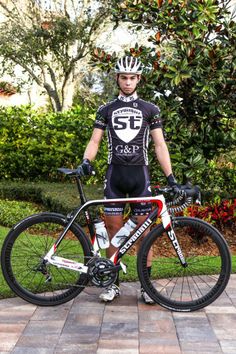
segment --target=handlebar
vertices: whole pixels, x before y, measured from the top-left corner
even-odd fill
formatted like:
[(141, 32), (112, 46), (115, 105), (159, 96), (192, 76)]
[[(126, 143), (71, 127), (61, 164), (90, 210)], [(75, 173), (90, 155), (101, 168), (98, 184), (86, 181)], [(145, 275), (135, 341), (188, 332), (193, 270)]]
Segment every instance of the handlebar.
[[(187, 185), (182, 185), (180, 188), (180, 192), (178, 193), (177, 194), (187, 197), (197, 198), (199, 195), (200, 191), (200, 187), (198, 186), (193, 186), (189, 184), (185, 184)], [(176, 194), (174, 187), (168, 187), (170, 186), (164, 187), (154, 186), (155, 193), (158, 194)]]
[(154, 187), (156, 194), (163, 194), (167, 196), (165, 197), (171, 197), (170, 201), (167, 201), (166, 205), (170, 213), (174, 214), (174, 213), (182, 211), (184, 209), (192, 203), (195, 202), (195, 203), (200, 205), (201, 203), (201, 196), (200, 187), (198, 186), (193, 186), (189, 183), (180, 187), (180, 190), (177, 194), (174, 187), (166, 187), (162, 188), (158, 187)]

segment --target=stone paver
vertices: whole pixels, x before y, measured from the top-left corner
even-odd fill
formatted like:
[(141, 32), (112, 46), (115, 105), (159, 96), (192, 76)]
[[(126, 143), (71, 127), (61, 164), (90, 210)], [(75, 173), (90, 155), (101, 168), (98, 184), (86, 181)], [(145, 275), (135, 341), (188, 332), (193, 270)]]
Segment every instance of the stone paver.
[(188, 313), (172, 312), (157, 305), (151, 306), (145, 305), (140, 301), (139, 283), (122, 283), (122, 296), (110, 304), (101, 303), (98, 298), (101, 289), (93, 288), (88, 288), (74, 300), (66, 304), (55, 307), (40, 307), (29, 304), (18, 298), (0, 300), (0, 354), (12, 353), (17, 354), (60, 354), (64, 353), (77, 354), (150, 354), (208, 354), (213, 353), (236, 354), (236, 275), (232, 275), (226, 291), (212, 304), (206, 308), (196, 312)]

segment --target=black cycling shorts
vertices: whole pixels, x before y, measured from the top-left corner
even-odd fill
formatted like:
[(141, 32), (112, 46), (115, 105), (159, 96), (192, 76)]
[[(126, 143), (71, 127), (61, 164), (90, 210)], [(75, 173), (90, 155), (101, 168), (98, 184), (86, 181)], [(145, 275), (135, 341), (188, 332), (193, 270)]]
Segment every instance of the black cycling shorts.
[[(137, 165), (134, 166), (130, 165), (119, 165), (111, 164), (108, 168), (105, 178), (104, 185), (104, 197), (107, 199), (117, 198), (136, 197), (148, 197), (152, 195), (151, 191), (150, 182), (149, 172), (147, 166)], [(149, 214), (152, 208), (151, 203), (130, 203), (130, 207), (133, 215), (145, 215)], [(105, 206), (104, 210), (106, 215), (119, 215), (123, 214), (125, 203), (110, 203)]]

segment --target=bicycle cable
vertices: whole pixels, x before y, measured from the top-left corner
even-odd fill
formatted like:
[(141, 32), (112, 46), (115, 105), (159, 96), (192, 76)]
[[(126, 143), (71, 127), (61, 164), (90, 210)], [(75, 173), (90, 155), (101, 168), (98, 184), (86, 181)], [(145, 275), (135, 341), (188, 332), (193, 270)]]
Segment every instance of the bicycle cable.
[(180, 195), (172, 201), (166, 203), (167, 207), (169, 213), (172, 214), (178, 213), (182, 211), (192, 203), (192, 197), (186, 197), (186, 195), (187, 194), (183, 193)]

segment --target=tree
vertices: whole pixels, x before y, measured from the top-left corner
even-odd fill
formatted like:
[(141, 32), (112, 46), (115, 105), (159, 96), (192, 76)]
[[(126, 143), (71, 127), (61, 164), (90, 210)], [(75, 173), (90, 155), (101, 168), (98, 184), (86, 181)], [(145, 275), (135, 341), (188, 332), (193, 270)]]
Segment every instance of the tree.
[(84, 107), (88, 107), (91, 112), (97, 110), (99, 106), (113, 99), (117, 96), (118, 92), (118, 88), (114, 84), (114, 73), (110, 73), (90, 71), (83, 78), (80, 83), (79, 89), (76, 92), (74, 98), (73, 105), (80, 105)]
[[(141, 46), (137, 43), (135, 47), (129, 49), (129, 54), (141, 58), (145, 67), (143, 78), (143, 84), (140, 90), (142, 95), (160, 106), (165, 124), (165, 130), (170, 141), (170, 148), (172, 160), (177, 174), (185, 179), (194, 176), (195, 180), (207, 178), (203, 171), (207, 172), (208, 162), (221, 153), (235, 148), (236, 136), (235, 128), (236, 100), (236, 24), (229, 9), (229, 1), (203, 0), (174, 0), (162, 1), (128, 0), (126, 1), (113, 1), (113, 14), (116, 25), (121, 21), (128, 21), (136, 33), (148, 28), (150, 46)], [(107, 61), (106, 54), (102, 57), (94, 55), (93, 59), (104, 70), (110, 70), (116, 59), (115, 57), (112, 63)]]
[(25, 74), (43, 88), (47, 94), (54, 111), (61, 111), (69, 107), (72, 102), (75, 80), (78, 73), (78, 63), (83, 61), (85, 57), (89, 54), (100, 28), (107, 17), (109, 12), (108, 0), (99, 1), (93, 0), (74, 1), (70, 0), (60, 1), (54, 0), (48, 1), (48, 9), (44, 9), (40, 4), (45, 2), (30, 0), (23, 1), (11, 0), (7, 1), (0, 0), (0, 11), (4, 14), (5, 19), (0, 26), (0, 56), (2, 63), (2, 73), (7, 72), (14, 76), (14, 69), (16, 65), (20, 66)]

